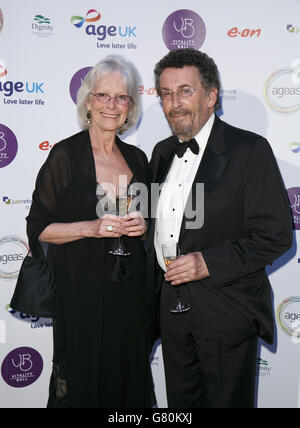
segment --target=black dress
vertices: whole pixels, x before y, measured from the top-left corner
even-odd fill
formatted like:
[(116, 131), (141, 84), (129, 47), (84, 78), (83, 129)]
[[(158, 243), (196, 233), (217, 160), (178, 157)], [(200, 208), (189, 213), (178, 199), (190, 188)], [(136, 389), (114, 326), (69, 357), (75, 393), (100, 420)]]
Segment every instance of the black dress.
[[(48, 407), (97, 408), (143, 408), (150, 407), (151, 387), (149, 360), (150, 347), (146, 316), (145, 285), (146, 257), (144, 245), (140, 238), (123, 237), (124, 245), (133, 255), (126, 257), (116, 257), (107, 253), (112, 248), (113, 238), (87, 238), (61, 245), (50, 246), (49, 256), (53, 258), (55, 265), (57, 294), (54, 327), (54, 356)], [(88, 131), (83, 131), (59, 143), (53, 148), (38, 175), (31, 208), (28, 218), (27, 230), (30, 246), (35, 245), (39, 235), (45, 227), (52, 223), (69, 223), (97, 219), (96, 206), (98, 202), (96, 191), (97, 186), (93, 154)], [(148, 184), (148, 162), (144, 153), (137, 148), (120, 141), (117, 136), (116, 143), (133, 174), (135, 181)]]

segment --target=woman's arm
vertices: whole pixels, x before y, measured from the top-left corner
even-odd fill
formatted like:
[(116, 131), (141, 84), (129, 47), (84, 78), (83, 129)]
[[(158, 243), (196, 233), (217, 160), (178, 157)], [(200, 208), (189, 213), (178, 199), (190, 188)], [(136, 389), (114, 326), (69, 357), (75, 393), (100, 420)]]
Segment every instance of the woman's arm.
[[(39, 236), (39, 241), (45, 242), (57, 245), (59, 245), (75, 241), (86, 238), (116, 238), (126, 233), (126, 230), (121, 220), (116, 215), (107, 214), (101, 218), (89, 221), (85, 221), (69, 223), (52, 223), (45, 228)], [(106, 230), (106, 226), (113, 226), (113, 231), (110, 232)]]

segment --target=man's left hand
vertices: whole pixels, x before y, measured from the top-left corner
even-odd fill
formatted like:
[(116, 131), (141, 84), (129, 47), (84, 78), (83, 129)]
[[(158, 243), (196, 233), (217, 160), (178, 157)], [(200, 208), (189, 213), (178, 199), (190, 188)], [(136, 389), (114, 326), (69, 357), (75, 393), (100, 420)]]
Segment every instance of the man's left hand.
[(145, 234), (147, 227), (146, 221), (145, 221), (140, 212), (133, 212), (121, 218), (124, 226), (126, 230), (126, 235), (130, 237), (135, 237), (142, 236)]
[(165, 275), (165, 280), (169, 282), (173, 285), (177, 285), (193, 281), (200, 280), (210, 275), (208, 270), (204, 259), (201, 252), (194, 252), (180, 257), (168, 265), (168, 269)]

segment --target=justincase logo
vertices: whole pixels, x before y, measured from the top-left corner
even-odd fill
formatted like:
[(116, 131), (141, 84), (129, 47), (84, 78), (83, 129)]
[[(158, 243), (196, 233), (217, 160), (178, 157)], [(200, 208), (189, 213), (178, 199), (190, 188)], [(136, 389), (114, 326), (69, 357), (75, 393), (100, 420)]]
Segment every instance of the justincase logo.
[(120, 37), (122, 41), (125, 39), (133, 40), (136, 39), (136, 26), (126, 25), (119, 25), (115, 24), (109, 25), (105, 25), (98, 21), (102, 20), (102, 15), (98, 11), (94, 9), (90, 9), (84, 17), (76, 15), (71, 17), (70, 22), (77, 28), (83, 28), (87, 36), (93, 36), (97, 38), (97, 47), (102, 48), (118, 48), (122, 49), (127, 48), (129, 49), (136, 48), (136, 45), (133, 43), (122, 44), (118, 43), (99, 43), (106, 41), (111, 38), (116, 37)]
[(297, 35), (296, 34), (300, 35), (300, 28), (297, 26), (291, 25), (293, 24), (289, 24), (286, 26), (286, 30), (291, 34)]
[(12, 207), (17, 206), (25, 206), (25, 209), (29, 210), (32, 202), (32, 198), (22, 199), (11, 198), (7, 196), (3, 196), (2, 199), (3, 203)]

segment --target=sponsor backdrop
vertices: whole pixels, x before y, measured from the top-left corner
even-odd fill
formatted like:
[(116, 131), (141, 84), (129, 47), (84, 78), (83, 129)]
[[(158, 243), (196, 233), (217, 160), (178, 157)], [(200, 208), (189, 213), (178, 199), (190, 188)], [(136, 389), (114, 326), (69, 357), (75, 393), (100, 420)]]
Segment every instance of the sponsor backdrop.
[[(28, 213), (37, 172), (55, 143), (80, 130), (76, 112), (76, 94), (82, 79), (90, 68), (107, 54), (123, 54), (137, 65), (142, 78), (139, 88), (143, 104), (143, 113), (138, 126), (124, 137), (126, 141), (143, 149), (149, 157), (155, 143), (171, 134), (154, 89), (153, 70), (155, 63), (171, 49), (189, 47), (202, 50), (214, 58), (221, 72), (223, 108), (219, 113), (221, 118), (237, 126), (251, 130), (267, 137), (274, 151), (287, 188), (294, 222), (294, 244), (290, 251), (267, 268), (274, 293), (274, 312), (276, 316), (276, 338), (273, 347), (261, 342), (257, 363), (257, 407), (300, 408), (300, 291), (299, 287), (300, 255), (298, 248), (300, 223), (300, 50), (300, 4), (298, 0), (241, 2), (237, 0), (202, 2), (191, 0), (182, 1), (166, 0), (155, 5), (151, 2), (134, 0), (127, 2), (117, 0), (112, 4), (95, 0), (49, 1), (29, 0), (25, 2), (0, 1), (0, 287), (0, 408), (45, 407), (51, 367), (52, 345), (52, 321), (13, 311), (9, 305), (21, 263), (28, 250), (24, 219)], [(167, 406), (161, 346), (157, 343), (152, 356), (152, 366), (159, 408)], [(79, 315), (83, 323), (88, 307), (82, 307)], [(222, 211), (218, 215), (222, 223)]]

